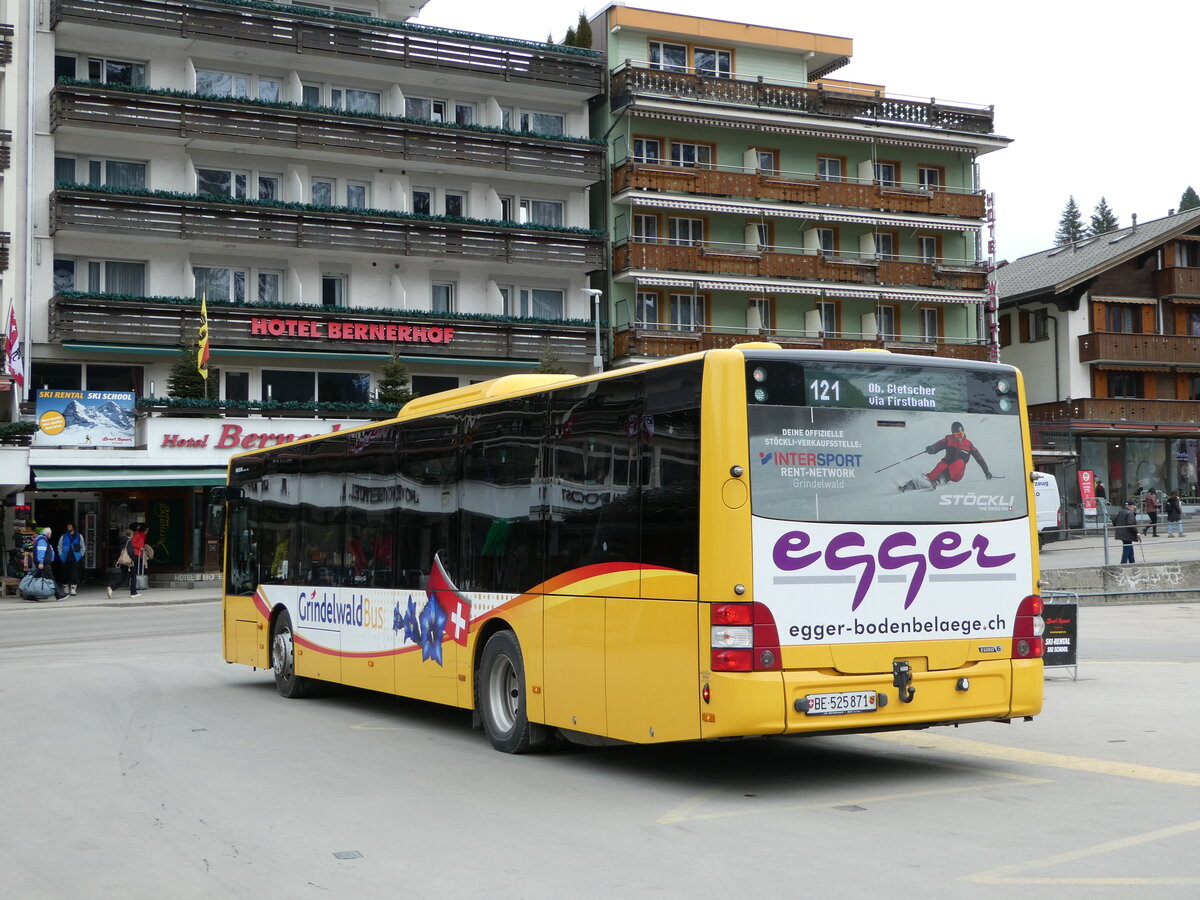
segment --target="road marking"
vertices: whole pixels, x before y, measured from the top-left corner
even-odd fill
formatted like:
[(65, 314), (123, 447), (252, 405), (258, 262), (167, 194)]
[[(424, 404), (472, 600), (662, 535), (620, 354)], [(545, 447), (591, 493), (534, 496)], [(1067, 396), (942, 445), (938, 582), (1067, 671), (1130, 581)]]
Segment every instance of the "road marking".
[(1200, 821), (1195, 821), (1046, 857), (1038, 860), (1001, 867), (966, 876), (962, 880), (984, 884), (1013, 884), (1129, 885), (1200, 885), (1200, 876), (1113, 876), (1107, 877), (1033, 876), (1017, 874), (1106, 854), (1200, 830)]
[(868, 735), (874, 740), (939, 750), (972, 756), (1004, 760), (1026, 764), (1052, 767), (1182, 786), (1200, 787), (1200, 773), (1189, 772), (1017, 748), (934, 734), (910, 732), (899, 732)]

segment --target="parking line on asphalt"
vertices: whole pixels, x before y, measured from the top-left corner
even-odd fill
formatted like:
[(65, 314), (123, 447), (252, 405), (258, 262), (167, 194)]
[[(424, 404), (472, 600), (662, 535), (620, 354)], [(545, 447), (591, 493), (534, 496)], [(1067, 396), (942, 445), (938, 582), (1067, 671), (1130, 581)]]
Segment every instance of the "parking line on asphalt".
[(1182, 786), (1200, 787), (1200, 773), (1165, 769), (1147, 766), (1018, 748), (953, 737), (924, 733), (899, 732), (867, 735), (875, 740), (972, 756), (1003, 760), (1026, 764), (1052, 767)]
[(1054, 855), (1031, 861), (997, 868), (966, 876), (962, 880), (983, 884), (1054, 884), (1114, 886), (1119, 885), (1200, 885), (1200, 876), (1123, 876), (1093, 877), (1056, 875), (1036, 876), (1019, 874), (1053, 866), (1058, 866), (1078, 860), (1104, 855), (1200, 830), (1200, 821), (1194, 821)]

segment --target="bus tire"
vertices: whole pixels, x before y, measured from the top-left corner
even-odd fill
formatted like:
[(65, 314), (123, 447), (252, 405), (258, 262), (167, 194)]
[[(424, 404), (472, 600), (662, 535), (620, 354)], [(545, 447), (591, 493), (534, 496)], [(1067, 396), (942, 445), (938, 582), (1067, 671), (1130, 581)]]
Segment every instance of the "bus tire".
[(484, 647), (476, 676), (478, 706), (484, 729), (493, 747), (503, 752), (516, 754), (540, 749), (548, 743), (549, 731), (545, 726), (529, 723), (526, 712), (527, 689), (522, 655), (519, 643), (512, 631), (498, 631), (490, 637)]
[(278, 692), (283, 698), (296, 699), (310, 695), (313, 691), (314, 685), (312, 680), (295, 674), (295, 664), (294, 637), (290, 617), (286, 611), (281, 611), (277, 618), (272, 632), (271, 655), (272, 668)]

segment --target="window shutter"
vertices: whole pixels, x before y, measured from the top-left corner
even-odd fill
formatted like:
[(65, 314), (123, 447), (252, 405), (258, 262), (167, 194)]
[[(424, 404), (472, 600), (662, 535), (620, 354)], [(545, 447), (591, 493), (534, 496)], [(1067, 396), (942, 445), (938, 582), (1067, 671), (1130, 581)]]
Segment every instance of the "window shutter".
[(1019, 316), (1019, 330), (1020, 328), (1019, 338), (1022, 343), (1026, 343), (1030, 341), (1030, 318), (1033, 312), (1027, 311), (1020, 311)]
[(1106, 307), (1102, 304), (1092, 304), (1092, 331), (1099, 332), (1105, 331), (1106, 315)]
[(1011, 328), (1011, 316), (1004, 315), (999, 318), (999, 343), (1001, 347), (1007, 347), (1012, 343)]

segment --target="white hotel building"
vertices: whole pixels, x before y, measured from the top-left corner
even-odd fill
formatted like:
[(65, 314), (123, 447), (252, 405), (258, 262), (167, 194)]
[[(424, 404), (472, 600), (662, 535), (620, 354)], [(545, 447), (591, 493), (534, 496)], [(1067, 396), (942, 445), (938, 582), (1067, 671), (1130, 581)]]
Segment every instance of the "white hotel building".
[[(96, 552), (90, 567), (104, 570), (120, 527), (148, 520), (165, 577), (181, 577), (217, 566), (220, 536), (207, 531), (207, 488), (222, 482), (227, 456), (239, 449), (387, 415), (371, 403), (383, 363), (396, 351), (407, 366), (418, 394), (557, 363), (572, 373), (588, 372), (598, 352), (587, 276), (607, 266), (604, 235), (588, 229), (589, 186), (603, 179), (604, 145), (588, 138), (588, 100), (603, 91), (604, 61), (593, 52), (405, 24), (425, 0), (355, 0), (297, 5), (236, 0), (0, 0), (0, 297), (16, 314), (25, 360), (25, 390), (11, 385), (7, 421), (33, 420), (37, 389), (135, 392), (141, 414), (128, 447), (60, 446), (42, 432), (27, 446), (10, 434), (0, 446), (0, 496), (6, 499), (5, 540), (22, 520), (10, 507), (25, 504), (39, 526), (76, 522)], [(199, 331), (201, 294), (207, 299), (212, 350), (211, 372), (225, 409), (185, 414), (167, 400), (168, 371)]]

